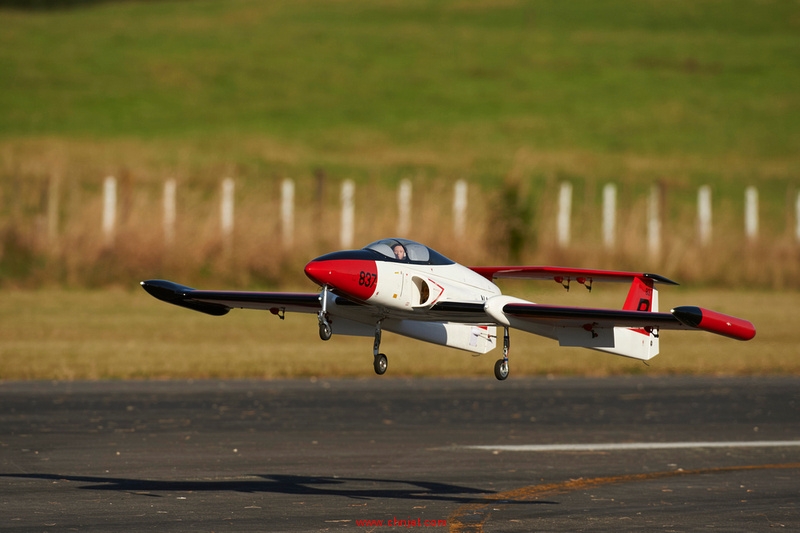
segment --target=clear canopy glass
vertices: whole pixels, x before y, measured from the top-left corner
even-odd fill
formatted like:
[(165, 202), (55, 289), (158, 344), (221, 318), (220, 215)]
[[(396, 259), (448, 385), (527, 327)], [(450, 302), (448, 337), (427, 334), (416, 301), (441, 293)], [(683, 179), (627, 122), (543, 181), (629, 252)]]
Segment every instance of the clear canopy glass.
[(363, 248), (379, 253), (387, 259), (392, 260), (405, 262), (438, 265), (453, 264), (454, 262), (430, 248), (417, 242), (406, 239), (396, 238), (378, 240)]

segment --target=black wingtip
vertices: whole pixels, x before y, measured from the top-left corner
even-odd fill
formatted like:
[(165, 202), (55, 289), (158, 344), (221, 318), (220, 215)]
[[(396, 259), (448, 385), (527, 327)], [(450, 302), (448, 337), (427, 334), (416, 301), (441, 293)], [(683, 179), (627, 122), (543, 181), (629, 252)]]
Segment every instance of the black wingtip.
[(140, 283), (144, 290), (159, 300), (166, 301), (173, 304), (175, 300), (180, 300), (186, 297), (186, 294), (194, 290), (193, 288), (181, 285), (170, 281), (154, 279), (155, 280), (147, 280)]
[(191, 293), (196, 289), (165, 280), (147, 280), (140, 283), (144, 290), (159, 300), (175, 305), (183, 307), (215, 316), (221, 316), (226, 314), (231, 310), (226, 305), (196, 301), (191, 299)]
[(671, 310), (671, 312), (680, 322), (689, 327), (698, 328), (703, 318), (702, 310), (698, 307), (694, 306), (679, 306)]
[(644, 277), (649, 279), (653, 279), (654, 281), (668, 285), (674, 285), (678, 287), (679, 283), (678, 283), (663, 276), (656, 274), (648, 273), (644, 273)]

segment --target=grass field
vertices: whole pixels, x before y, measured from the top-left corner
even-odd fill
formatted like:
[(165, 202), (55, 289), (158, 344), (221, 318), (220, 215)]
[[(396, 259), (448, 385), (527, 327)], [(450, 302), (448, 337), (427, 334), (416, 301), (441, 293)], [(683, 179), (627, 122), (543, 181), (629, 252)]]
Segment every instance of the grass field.
[(371, 177), (394, 181), (407, 174), (458, 175), (492, 185), (514, 171), (522, 175), (555, 173), (593, 179), (705, 181), (727, 185), (766, 181), (784, 196), (787, 180), (796, 179), (800, 141), (800, 12), (795, 2), (729, 1), (723, 10), (715, 1), (510, 1), (307, 2), (234, 0), (222, 3), (209, 1), (105, 2), (68, 10), (21, 11), (0, 9), (0, 142), (6, 171), (61, 172), (92, 180), (92, 174), (127, 168), (141, 180), (160, 172), (188, 173), (194, 179), (218, 179), (220, 172), (238, 169), (249, 180), (282, 173), (309, 174), (317, 167), (362, 181)]
[(74, 9), (34, 11), (0, 10), (0, 138), (7, 147), (4, 158), (31, 157), (26, 148), (63, 158), (78, 172), (106, 166), (128, 167), (140, 175), (156, 168), (206, 175), (211, 168), (239, 165), (254, 174), (310, 172), (319, 166), (363, 180), (378, 172), (382, 179), (396, 180), (406, 172), (462, 173), (491, 184), (518, 166), (636, 180), (667, 177), (733, 182), (793, 177), (798, 167), (800, 80), (800, 10), (794, 1), (729, 1), (723, 10), (713, 1), (633, 2), (616, 0), (571, 2), (482, 0), (383, 2), (274, 1), (233, 0), (225, 3), (201, 1), (105, 2)]
[(51, 136), (98, 139), (235, 139), (264, 136), (323, 152), (387, 145), (461, 150), (471, 147), (478, 158), (487, 158), (499, 146), (508, 154), (520, 146), (615, 153), (796, 158), (800, 83), (798, 40), (799, 10), (795, 2), (728, 1), (722, 10), (718, 2), (536, 1), (464, 1), (353, 2), (225, 1), (106, 2), (79, 9), (40, 11), (0, 11), (0, 77), (6, 81), (0, 97), (0, 135), (7, 137)]
[[(254, 378), (356, 376), (380, 379), (372, 371), (372, 340), (368, 338), (336, 336), (325, 344), (319, 340), (315, 316), (292, 314), (282, 321), (268, 313), (238, 310), (224, 317), (212, 317), (161, 303), (142, 291), (45, 291), (6, 291), (0, 303), (0, 379), (62, 379), (187, 378)], [(674, 289), (660, 291), (661, 306), (666, 309), (676, 305), (695, 304), (751, 319), (759, 332), (753, 341), (740, 342), (701, 332), (662, 332), (661, 353), (646, 366), (641, 362), (582, 349), (558, 347), (556, 342), (520, 332), (512, 332), (511, 375), (581, 375), (701, 373), (706, 374), (800, 374), (800, 347), (793, 309), (797, 304), (797, 294), (711, 290), (693, 291)], [(500, 350), (475, 358), (468, 353), (415, 341), (386, 333), (381, 347), (390, 359), (389, 376), (490, 376)], [(597, 287), (593, 292), (551, 289), (533, 282), (541, 291), (522, 294), (536, 301), (577, 305), (621, 307), (625, 289)]]

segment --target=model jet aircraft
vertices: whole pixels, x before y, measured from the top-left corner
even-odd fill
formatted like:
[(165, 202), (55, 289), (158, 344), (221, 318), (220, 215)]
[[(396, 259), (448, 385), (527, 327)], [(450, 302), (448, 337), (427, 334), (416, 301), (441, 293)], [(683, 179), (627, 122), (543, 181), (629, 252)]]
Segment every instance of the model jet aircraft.
[[(333, 252), (314, 259), (305, 266), (305, 274), (322, 288), (319, 293), (216, 291), (198, 290), (165, 280), (149, 280), (140, 283), (155, 299), (216, 316), (224, 315), (234, 308), (269, 310), (283, 320), (286, 312), (317, 313), (321, 340), (329, 340), (333, 334), (373, 337), (374, 371), (380, 375), (386, 372), (388, 359), (380, 350), (382, 330), (479, 354), (487, 353), (496, 347), (498, 326), (503, 329), (503, 357), (496, 362), (494, 372), (498, 381), (508, 377), (509, 329), (514, 328), (557, 340), (561, 346), (586, 347), (641, 360), (649, 360), (659, 353), (659, 331), (664, 330), (702, 330), (740, 340), (749, 340), (755, 336), (755, 328), (749, 321), (694, 306), (679, 306), (666, 313), (658, 312), (658, 292), (654, 284), (677, 285), (672, 281), (656, 274), (540, 266), (465, 267), (421, 244), (407, 239), (391, 238), (373, 242), (362, 249)], [(503, 294), (493, 280), (502, 278), (544, 280), (553, 280), (568, 288), (573, 281), (591, 290), (594, 282), (630, 282), (630, 288), (621, 310), (542, 305)]]

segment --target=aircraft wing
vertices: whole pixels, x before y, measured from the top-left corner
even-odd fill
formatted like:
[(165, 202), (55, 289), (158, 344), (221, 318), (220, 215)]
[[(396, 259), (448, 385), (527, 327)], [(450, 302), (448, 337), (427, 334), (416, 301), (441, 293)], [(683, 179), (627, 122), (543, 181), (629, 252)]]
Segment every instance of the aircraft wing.
[(559, 327), (582, 327), (587, 325), (601, 328), (622, 327), (676, 329), (690, 329), (670, 313), (573, 307), (532, 304), (511, 303), (503, 306), (504, 315), (532, 322)]
[(269, 310), (274, 314), (290, 312), (317, 313), (321, 307), (318, 293), (255, 292), (247, 291), (218, 291), (198, 290), (169, 281), (163, 280), (149, 280), (141, 282), (142, 287), (150, 294), (158, 299), (169, 303), (216, 316), (224, 315), (234, 308)]
[(650, 279), (656, 282), (672, 285), (678, 285), (678, 283), (656, 274), (632, 272), (543, 266), (486, 266), (484, 267), (468, 267), (473, 271), (483, 276), (491, 281), (495, 279), (515, 279), (552, 280), (562, 284), (573, 280), (591, 287), (591, 281), (616, 282), (630, 282), (636, 278)]
[(680, 306), (672, 309), (670, 313), (626, 310), (572, 307), (547, 305), (525, 302), (509, 302), (493, 310), (490, 301), (485, 303), (479, 302), (442, 302), (432, 307), (431, 312), (437, 319), (482, 324), (505, 325), (512, 319), (532, 324), (556, 328), (579, 328), (589, 331), (607, 328), (636, 328), (648, 330), (703, 330), (739, 340), (749, 340), (755, 336), (755, 329), (752, 323), (746, 320), (695, 306)]

